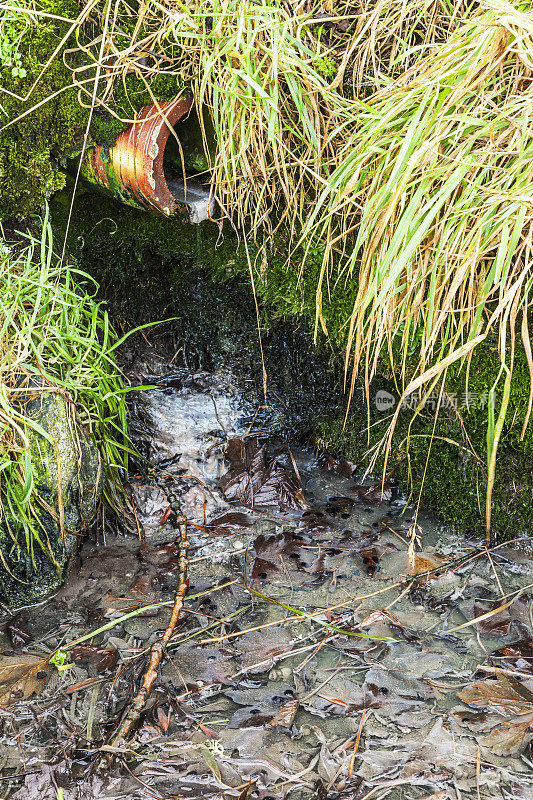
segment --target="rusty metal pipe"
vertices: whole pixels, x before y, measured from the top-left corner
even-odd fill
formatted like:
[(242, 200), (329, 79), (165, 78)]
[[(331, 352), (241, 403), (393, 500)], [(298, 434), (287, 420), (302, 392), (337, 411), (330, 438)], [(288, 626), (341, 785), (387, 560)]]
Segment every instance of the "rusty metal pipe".
[(167, 179), (164, 163), (165, 149), (173, 126), (192, 109), (192, 99), (182, 97), (169, 102), (144, 107), (139, 113), (136, 121), (120, 134), (112, 147), (97, 145), (87, 151), (82, 166), (82, 174), (89, 182), (110, 193), (122, 202), (140, 208), (158, 212), (170, 216), (180, 211), (188, 222), (198, 223), (210, 217), (214, 211), (214, 199), (201, 186), (190, 181)]

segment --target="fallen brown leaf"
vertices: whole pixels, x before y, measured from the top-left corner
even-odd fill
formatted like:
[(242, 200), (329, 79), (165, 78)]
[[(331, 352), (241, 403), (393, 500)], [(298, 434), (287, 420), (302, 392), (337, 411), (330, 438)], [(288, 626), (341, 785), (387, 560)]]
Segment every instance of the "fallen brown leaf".
[(88, 645), (77, 645), (71, 649), (71, 656), (74, 662), (84, 664), (93, 664), (99, 673), (112, 669), (116, 665), (118, 658), (118, 651), (114, 649), (109, 649)]
[(284, 510), (292, 508), (303, 508), (306, 504), (298, 477), (293, 467), (283, 465), (275, 458), (269, 462), (265, 443), (260, 444), (258, 437), (251, 437), (245, 440), (238, 438), (229, 440), (225, 454), (230, 463), (229, 471), (219, 480), (219, 487), (228, 501), (238, 501), (250, 506), (277, 504)]
[(391, 485), (387, 480), (384, 483), (380, 482), (369, 486), (359, 485), (355, 487), (355, 492), (359, 500), (365, 502), (389, 502), (392, 498), (392, 489)]
[(517, 679), (500, 672), (495, 680), (488, 680), (476, 681), (469, 687), (458, 693), (457, 697), (467, 704), (475, 708), (491, 710), (500, 715), (509, 718), (497, 726), (482, 740), (485, 745), (496, 753), (501, 755), (519, 752), (533, 737), (533, 693), (526, 689)]
[(294, 698), (287, 702), (273, 718), (268, 723), (269, 726), (274, 727), (290, 727), (292, 724), (299, 706), (299, 698)]
[(50, 668), (47, 660), (40, 657), (26, 654), (14, 656), (3, 656), (0, 660), (0, 706), (5, 706), (18, 701), (40, 693), (43, 688)]
[(507, 645), (491, 653), (491, 657), (500, 657), (504, 659), (506, 664), (519, 671), (524, 672), (533, 673), (533, 640), (529, 639), (523, 639), (510, 645)]
[(491, 679), (476, 681), (469, 687), (459, 692), (457, 696), (465, 703), (475, 708), (490, 709), (502, 715), (506, 716), (533, 713), (533, 693), (528, 690), (517, 679), (500, 672), (496, 679)]

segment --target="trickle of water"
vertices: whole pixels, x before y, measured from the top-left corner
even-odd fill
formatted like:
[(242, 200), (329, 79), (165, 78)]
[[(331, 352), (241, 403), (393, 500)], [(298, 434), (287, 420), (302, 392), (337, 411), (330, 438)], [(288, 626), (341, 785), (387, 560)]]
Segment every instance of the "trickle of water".
[(189, 221), (194, 224), (198, 224), (210, 218), (214, 214), (215, 206), (215, 201), (213, 196), (200, 185), (191, 181), (187, 181), (186, 188), (184, 182), (180, 180), (168, 179), (167, 184), (172, 194), (179, 203), (185, 203), (188, 209)]
[(202, 231), (199, 225), (196, 228), (196, 264), (200, 267), (203, 263), (202, 259), (203, 249), (203, 244)]

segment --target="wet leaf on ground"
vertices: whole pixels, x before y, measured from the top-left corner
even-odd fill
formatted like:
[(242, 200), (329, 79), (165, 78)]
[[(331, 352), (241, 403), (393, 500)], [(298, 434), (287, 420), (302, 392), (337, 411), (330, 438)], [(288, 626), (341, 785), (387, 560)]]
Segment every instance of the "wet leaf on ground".
[(268, 724), (272, 727), (285, 727), (289, 728), (292, 724), (299, 706), (299, 698), (294, 698), (288, 701)]
[(219, 487), (228, 501), (239, 501), (252, 507), (256, 493), (268, 478), (267, 453), (265, 444), (260, 444), (257, 437), (252, 437), (245, 440), (238, 438), (230, 439), (227, 444), (225, 456), (230, 463), (229, 471), (219, 480)]
[(482, 739), (483, 744), (498, 755), (509, 755), (519, 753), (533, 738), (533, 711), (531, 714), (517, 717), (510, 721), (505, 721), (496, 726), (489, 734)]
[(530, 638), (520, 640), (511, 645), (507, 645), (491, 653), (492, 657), (502, 658), (505, 664), (520, 672), (533, 673), (533, 640)]
[(382, 481), (368, 486), (360, 485), (354, 486), (354, 491), (359, 501), (366, 502), (389, 502), (392, 498), (392, 487), (389, 481), (381, 482)]
[(267, 479), (256, 493), (254, 500), (254, 504), (259, 506), (277, 504), (282, 510), (297, 509), (305, 508), (306, 503), (300, 483), (299, 479), (292, 468), (278, 463), (273, 463), (269, 468), (269, 473)]
[(533, 737), (533, 693), (511, 676), (500, 673), (497, 678), (474, 682), (471, 686), (459, 692), (457, 696), (468, 705), (475, 708), (492, 711), (507, 718), (504, 722), (500, 723), (481, 741), (495, 753), (508, 755), (519, 752)]
[(289, 532), (266, 536), (261, 534), (256, 538), (253, 545), (256, 555), (252, 566), (251, 581), (257, 584), (263, 580), (267, 580), (275, 572), (286, 569), (285, 560), (288, 559), (290, 564), (299, 568), (300, 564), (299, 551), (304, 543), (303, 539)]
[(476, 627), (480, 633), (497, 636), (509, 634), (511, 622), (511, 617), (508, 608), (501, 609), (501, 603), (495, 603), (490, 606), (485, 603), (474, 603), (474, 618), (482, 618), (476, 623)]
[(114, 668), (118, 659), (118, 651), (114, 649), (102, 648), (94, 646), (81, 644), (74, 647), (71, 651), (71, 656), (73, 661), (80, 664), (91, 664), (101, 673)]
[(474, 708), (489, 709), (505, 716), (529, 713), (533, 712), (533, 694), (517, 680), (511, 676), (500, 673), (497, 678), (476, 681), (469, 687), (459, 692), (457, 696), (464, 702)]
[[(414, 554), (414, 557), (409, 562), (409, 573), (412, 575), (420, 575), (437, 569), (449, 559), (437, 553), (430, 554), (421, 552)], [(438, 577), (434, 575), (430, 577)]]
[(179, 686), (180, 682), (189, 687), (217, 684), (228, 685), (232, 683), (232, 675), (235, 670), (231, 652), (222, 647), (200, 647), (194, 643), (187, 643), (172, 651), (172, 655), (166, 668), (167, 674), (173, 676), (173, 683)]
[(282, 464), (275, 458), (269, 461), (265, 444), (260, 444), (258, 437), (252, 437), (245, 440), (238, 438), (230, 439), (227, 445), (226, 456), (230, 463), (230, 468), (218, 483), (219, 487), (228, 501), (237, 501), (249, 506), (278, 504), (282, 509), (301, 508), (305, 506), (305, 502), (299, 479), (293, 468)]
[(299, 558), (298, 554), (302, 546), (305, 542), (302, 538), (297, 536), (290, 532), (266, 536), (261, 534), (256, 538), (253, 545), (257, 556), (274, 564), (279, 563), (280, 557), (290, 558), (292, 562), (297, 562)]
[(27, 629), (28, 615), (26, 611), (21, 611), (12, 618), (6, 625), (6, 632), (7, 632), (12, 645), (13, 649), (17, 649), (27, 644), (32, 640), (32, 636)]
[(267, 560), (256, 557), (252, 566), (251, 581), (253, 584), (258, 585), (263, 581), (267, 580), (271, 577), (272, 573), (279, 571), (281, 568), (281, 563), (279, 566)]
[(0, 707), (41, 693), (43, 688), (50, 668), (47, 660), (37, 656), (25, 654), (14, 656), (6, 656), (0, 657)]
[(250, 527), (253, 523), (253, 518), (248, 514), (241, 512), (230, 512), (214, 518), (209, 524), (205, 526), (205, 532), (211, 535), (227, 535), (232, 533), (232, 528), (237, 527)]
[(249, 673), (261, 673), (267, 671), (274, 664), (277, 657), (290, 651), (293, 646), (289, 633), (283, 628), (270, 627), (262, 630), (251, 631), (235, 640), (234, 646), (236, 650), (240, 651), (244, 669)]

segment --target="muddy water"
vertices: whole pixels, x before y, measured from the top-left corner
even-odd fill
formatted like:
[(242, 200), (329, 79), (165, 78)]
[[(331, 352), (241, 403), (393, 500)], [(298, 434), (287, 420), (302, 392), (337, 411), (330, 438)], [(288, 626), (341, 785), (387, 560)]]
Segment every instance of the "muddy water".
[[(404, 798), (441, 800), (533, 798), (531, 742), (533, 716), (531, 554), (523, 540), (487, 551), (414, 511), (392, 486), (383, 492), (360, 478), (349, 463), (320, 459), (270, 426), (268, 412), (249, 401), (231, 376), (180, 372), (158, 377), (159, 388), (146, 392), (137, 405), (132, 428), (149, 466), (131, 480), (139, 535), (114, 535), (104, 519), (95, 539), (84, 543), (79, 563), (62, 591), (19, 623), (33, 639), (15, 650), (7, 632), (0, 639), (2, 653), (47, 655), (61, 645), (66, 648), (66, 669), (51, 668), (26, 700), (11, 699), (8, 709), (0, 711), (0, 797), (63, 798), (295, 798)], [(189, 524), (189, 598), (133, 743), (110, 771), (98, 768), (97, 753), (142, 677), (147, 649), (162, 636), (176, 585), (176, 531), (167, 515), (169, 486), (178, 495)], [(254, 441), (257, 435), (281, 475), (290, 475), (289, 488), (266, 504), (228, 502), (217, 484), (230, 468), (228, 441)], [(83, 652), (67, 649), (70, 642), (104, 626)]]

